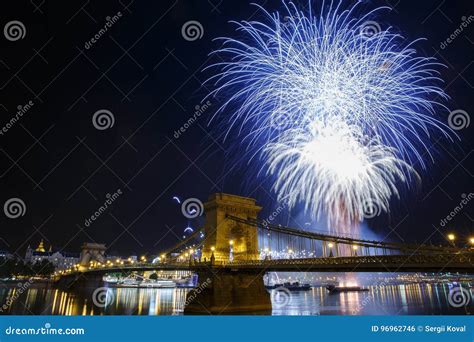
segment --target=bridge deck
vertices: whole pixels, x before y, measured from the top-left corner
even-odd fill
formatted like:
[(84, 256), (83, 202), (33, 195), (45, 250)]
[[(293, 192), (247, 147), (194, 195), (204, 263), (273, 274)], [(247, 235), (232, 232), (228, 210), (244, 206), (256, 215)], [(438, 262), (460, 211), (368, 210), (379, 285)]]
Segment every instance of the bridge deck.
[(318, 258), (261, 260), (224, 263), (197, 262), (193, 263), (165, 263), (125, 265), (118, 267), (108, 267), (92, 268), (79, 272), (69, 273), (65, 276), (80, 273), (85, 274), (101, 274), (117, 272), (171, 270), (205, 271), (211, 269), (234, 272), (265, 272), (280, 271), (303, 272), (413, 272), (417, 271), (424, 272), (451, 272), (474, 273), (474, 253), (467, 254), (400, 255), (374, 256), (334, 257)]

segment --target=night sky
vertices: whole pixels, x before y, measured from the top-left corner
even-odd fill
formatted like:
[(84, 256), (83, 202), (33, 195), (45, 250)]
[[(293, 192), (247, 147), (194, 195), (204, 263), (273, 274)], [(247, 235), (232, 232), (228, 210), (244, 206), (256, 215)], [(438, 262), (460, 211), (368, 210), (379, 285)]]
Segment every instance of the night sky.
[[(36, 246), (41, 239), (55, 248), (76, 253), (83, 242), (107, 243), (111, 254), (154, 253), (177, 242), (188, 223), (174, 197), (206, 200), (212, 192), (227, 192), (256, 198), (265, 207), (261, 219), (278, 207), (266, 178), (250, 179), (244, 164), (231, 168), (229, 154), (239, 150), (238, 141), (223, 141), (220, 129), (208, 124), (210, 117), (221, 104), (222, 99), (210, 99), (211, 103), (195, 123), (176, 139), (175, 134), (193, 114), (210, 90), (203, 82), (210, 75), (202, 70), (211, 63), (208, 54), (219, 45), (212, 39), (235, 34), (229, 20), (260, 19), (261, 15), (248, 1), (127, 1), (32, 1), (1, 1), (1, 27), (14, 20), (20, 21), (26, 29), (25, 38), (12, 41), (1, 35), (0, 76), (0, 126), (4, 127), (15, 116), (18, 106), (33, 105), (18, 121), (0, 135), (0, 201), (2, 205), (11, 198), (19, 198), (25, 203), (26, 213), (18, 218), (8, 218), (2, 210), (0, 217), (0, 248), (22, 256), (27, 245)], [(433, 138), (431, 149), (436, 159), (426, 172), (421, 170), (422, 184), (404, 193), (402, 199), (393, 201), (390, 215), (381, 215), (367, 223), (376, 236), (390, 240), (442, 242), (447, 231), (456, 231), (461, 237), (473, 232), (474, 205), (470, 203), (444, 227), (439, 224), (462, 199), (462, 194), (473, 193), (472, 125), (457, 132), (460, 139), (453, 142)], [(446, 91), (451, 98), (447, 105), (452, 110), (460, 109), (472, 116), (474, 77), (474, 21), (443, 50), (440, 45), (474, 12), (471, 0), (432, 1), (392, 0), (388, 1), (364, 1), (369, 10), (381, 4), (394, 9), (377, 18), (382, 27), (393, 26), (410, 40), (422, 37), (427, 39), (416, 46), (420, 54), (435, 57), (447, 66), (442, 72)], [(114, 126), (104, 130), (95, 129), (91, 119), (98, 110), (109, 110), (114, 116)], [(278, 222), (308, 229), (308, 219), (298, 210), (278, 216)], [(184, 23), (197, 20), (203, 27), (202, 38), (191, 41), (184, 39), (181, 31)], [(105, 201), (107, 195), (119, 191), (123, 192), (103, 214), (87, 227), (85, 222)], [(118, 14), (122, 15), (96, 42), (86, 48), (86, 44), (104, 27), (107, 18)], [(271, 11), (283, 8), (280, 1), (255, 1)], [(202, 217), (189, 222), (192, 227), (200, 226)], [(447, 121), (448, 112), (438, 114)], [(304, 6), (306, 1), (295, 1)]]

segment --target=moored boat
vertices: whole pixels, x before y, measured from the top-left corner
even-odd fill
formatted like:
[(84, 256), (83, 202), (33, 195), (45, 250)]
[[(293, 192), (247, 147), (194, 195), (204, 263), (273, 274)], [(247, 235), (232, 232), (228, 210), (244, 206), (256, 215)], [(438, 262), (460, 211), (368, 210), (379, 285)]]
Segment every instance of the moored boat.
[(326, 288), (329, 292), (331, 294), (339, 293), (344, 292), (364, 292), (369, 291), (369, 289), (360, 287), (360, 286), (355, 285), (351, 286), (341, 286), (331, 285), (327, 285)]

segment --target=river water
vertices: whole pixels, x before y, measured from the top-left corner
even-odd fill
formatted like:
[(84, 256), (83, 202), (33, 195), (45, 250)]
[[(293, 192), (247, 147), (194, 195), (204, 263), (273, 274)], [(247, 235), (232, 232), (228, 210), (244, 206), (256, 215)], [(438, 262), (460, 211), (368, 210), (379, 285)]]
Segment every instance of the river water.
[[(322, 286), (315, 287), (307, 291), (294, 291), (283, 296), (272, 290), (273, 315), (433, 315), (461, 315), (474, 313), (474, 307), (472, 298), (466, 306), (455, 308), (447, 301), (451, 288), (448, 284), (431, 284), (417, 283), (417, 284), (369, 286), (369, 292), (351, 292), (336, 294), (331, 294)], [(105, 291), (104, 296), (93, 302), (91, 293), (86, 295), (68, 292), (45, 286), (38, 287), (32, 286), (23, 290), (14, 286), (0, 288), (0, 296), (1, 314), (20, 315), (182, 315), (186, 294), (190, 290), (185, 288), (163, 289), (129, 288), (111, 288)], [(464, 284), (473, 299), (473, 289), (471, 284)]]

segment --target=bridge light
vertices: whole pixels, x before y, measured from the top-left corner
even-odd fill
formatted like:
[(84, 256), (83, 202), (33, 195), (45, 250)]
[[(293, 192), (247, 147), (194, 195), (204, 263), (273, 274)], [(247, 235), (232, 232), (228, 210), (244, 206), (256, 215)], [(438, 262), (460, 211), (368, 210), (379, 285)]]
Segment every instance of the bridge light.
[(292, 248), (291, 250), (290, 248), (288, 251), (289, 254), (292, 254), (293, 252)]
[(353, 244), (353, 248), (352, 246), (353, 250), (357, 250), (358, 248), (358, 246), (354, 245)]
[(331, 243), (328, 243), (328, 247), (331, 248), (333, 247), (333, 243), (329, 242)]
[(455, 235), (451, 233), (447, 235), (448, 239), (448, 240), (453, 241), (454, 241), (456, 237), (455, 236)]

